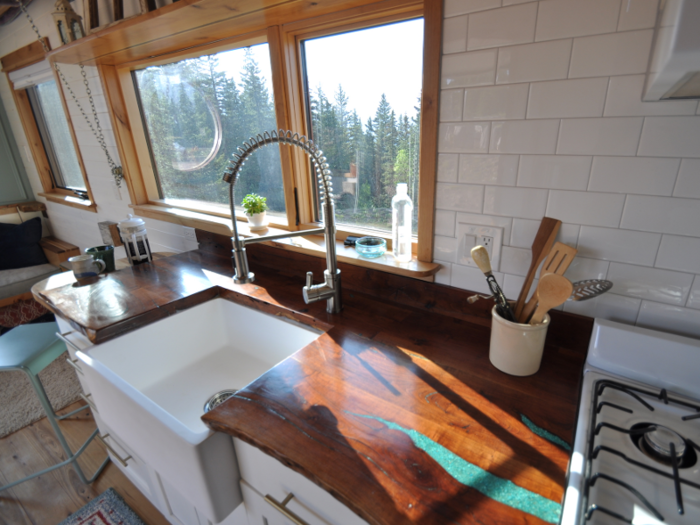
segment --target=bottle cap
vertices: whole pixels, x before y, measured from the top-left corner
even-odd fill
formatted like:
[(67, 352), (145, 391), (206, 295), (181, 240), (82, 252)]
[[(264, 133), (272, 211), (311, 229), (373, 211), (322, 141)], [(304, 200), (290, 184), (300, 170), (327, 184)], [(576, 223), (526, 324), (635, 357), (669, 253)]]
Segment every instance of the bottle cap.
[(403, 195), (407, 194), (407, 183), (398, 183), (397, 186), (397, 194)]

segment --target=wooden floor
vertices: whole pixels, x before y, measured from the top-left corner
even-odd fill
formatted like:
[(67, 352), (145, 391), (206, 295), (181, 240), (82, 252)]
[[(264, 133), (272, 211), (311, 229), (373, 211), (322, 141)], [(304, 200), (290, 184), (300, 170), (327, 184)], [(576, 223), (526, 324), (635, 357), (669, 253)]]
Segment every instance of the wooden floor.
[[(73, 467), (69, 465), (45, 474), (0, 493), (0, 525), (56, 525), (110, 487), (114, 488), (147, 525), (168, 525), (168, 521), (159, 512), (136, 488), (113, 463), (109, 463), (97, 480), (91, 485), (82, 484)], [(65, 456), (47, 419), (43, 419), (0, 440), (0, 486), (11, 482), (64, 460)], [(85, 410), (58, 423), (72, 450), (77, 450), (96, 427), (90, 411)], [(107, 455), (103, 445), (94, 440), (77, 460), (88, 479)], [(63, 409), (59, 414), (66, 413), (79, 407), (80, 402)]]

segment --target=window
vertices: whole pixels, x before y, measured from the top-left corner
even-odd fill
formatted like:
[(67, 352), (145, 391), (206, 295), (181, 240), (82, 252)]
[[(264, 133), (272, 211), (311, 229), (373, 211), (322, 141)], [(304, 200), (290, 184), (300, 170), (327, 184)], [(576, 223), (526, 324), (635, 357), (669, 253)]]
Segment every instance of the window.
[(311, 127), (311, 136), (324, 152), (334, 176), (336, 218), (339, 224), (391, 232), (392, 217), (391, 201), (396, 192), (396, 183), (408, 183), (409, 194), (414, 203), (414, 220), (413, 233), (417, 231), (418, 214), (420, 114), (422, 79), (423, 19), (415, 19), (376, 27), (309, 39), (301, 40), (302, 63), (304, 68), (306, 110)]
[[(228, 206), (228, 184), (222, 181), (222, 175), (234, 151), (248, 138), (264, 131), (276, 129), (269, 48), (267, 43), (135, 70), (133, 74), (160, 199), (167, 204), (198, 207), (204, 204)], [(266, 197), (271, 216), (286, 217), (279, 148), (268, 147), (260, 150), (248, 160), (235, 187), (237, 208), (248, 193), (256, 193)]]
[(73, 191), (82, 198), (87, 198), (86, 187), (72, 140), (56, 83), (53, 79), (28, 88), (27, 92), (37, 126), (51, 170), (54, 186)]

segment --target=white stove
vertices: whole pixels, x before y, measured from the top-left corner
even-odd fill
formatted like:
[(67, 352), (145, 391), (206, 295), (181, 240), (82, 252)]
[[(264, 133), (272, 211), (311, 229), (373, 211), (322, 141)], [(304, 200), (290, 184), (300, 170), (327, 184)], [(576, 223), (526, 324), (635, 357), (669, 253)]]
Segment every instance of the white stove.
[(561, 525), (615, 525), (630, 523), (637, 525), (700, 524), (700, 340), (688, 338), (596, 319), (585, 366), (577, 426), (562, 514)]

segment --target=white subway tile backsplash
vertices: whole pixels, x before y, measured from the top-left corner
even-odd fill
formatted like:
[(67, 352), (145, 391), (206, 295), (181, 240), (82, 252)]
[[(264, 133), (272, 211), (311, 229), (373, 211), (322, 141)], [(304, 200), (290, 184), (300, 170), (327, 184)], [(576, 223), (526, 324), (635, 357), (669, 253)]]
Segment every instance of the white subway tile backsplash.
[(570, 281), (574, 282), (591, 279), (605, 279), (607, 275), (610, 262), (582, 257), (577, 255), (565, 273), (565, 275)]
[(557, 190), (550, 190), (546, 216), (557, 218), (567, 223), (596, 226), (618, 227), (622, 213), (626, 196), (618, 194)]
[(623, 31), (653, 28), (655, 25), (659, 0), (623, 0), (618, 24), (618, 31)]
[(680, 168), (673, 195), (679, 197), (700, 198), (700, 159), (683, 159)]
[(564, 311), (595, 318), (605, 319), (623, 323), (632, 324), (636, 321), (642, 300), (635, 298), (625, 297), (609, 292), (595, 298), (584, 301), (572, 301), (564, 303)]
[(496, 185), (503, 185), (514, 186), (516, 182), (519, 156), (515, 155), (461, 155), (459, 162), (459, 183), (466, 183)]
[(496, 78), (496, 83), (501, 84), (563, 79), (567, 78), (572, 44), (572, 40), (560, 40), (556, 41), (529, 44), (502, 48), (498, 51), (498, 62)]
[(480, 185), (437, 183), (436, 188), (436, 209), (449, 210), (467, 212), (481, 212), (484, 192), (484, 187)]
[(462, 121), (474, 120), (491, 120), (524, 119), (528, 102), (528, 84), (515, 84), (511, 85), (470, 88), (465, 90), (464, 108)]
[(453, 211), (437, 210), (435, 211), (434, 234), (447, 237), (454, 237), (455, 231), (455, 227), (456, 213)]
[(442, 59), (441, 80), (441, 88), (451, 88), (486, 85), (494, 84), (495, 79), (497, 55), (497, 50), (486, 50), (482, 51), (444, 55)]
[(466, 224), (490, 226), (496, 226), (504, 229), (503, 242), (507, 245), (507, 239), (510, 238), (513, 219), (506, 217), (493, 216), (470, 213), (457, 213), (457, 224)]
[(500, 7), (501, 5), (501, 0), (445, 0), (444, 9), (444, 13), (445, 17), (449, 17)]
[(663, 331), (696, 338), (700, 337), (700, 311), (648, 301), (643, 301), (636, 324), (642, 327)]
[[(453, 263), (451, 275), (451, 285), (458, 288), (472, 291), (486, 295), (492, 295), (486, 281), (484, 274), (477, 268), (469, 267)], [(503, 281), (504, 275), (499, 272), (493, 272), (494, 276), (499, 283)]]
[(450, 237), (434, 236), (434, 244), (433, 255), (434, 259), (440, 260), (452, 263), (456, 262), (457, 256), (457, 239)]
[(671, 100), (648, 102), (642, 102), (642, 94), (646, 75), (630, 75), (611, 77), (607, 94), (604, 116), (658, 116), (681, 115), (693, 115), (697, 102), (693, 100)]
[(439, 151), (446, 153), (486, 153), (488, 150), (490, 123), (486, 122), (482, 123), (475, 122), (473, 123), (447, 124), (440, 124), (439, 129)]
[(672, 194), (681, 159), (673, 159), (638, 157), (594, 157), (588, 190), (593, 191), (627, 193), (668, 196)]
[(540, 2), (537, 23), (536, 40), (538, 41), (614, 32), (617, 26), (620, 4), (620, 0), (549, 0)]
[(535, 120), (525, 121), (515, 121), (493, 122), (491, 134), (490, 153), (551, 154), (555, 153), (559, 124), (559, 120)]
[(533, 42), (537, 17), (537, 4), (530, 3), (477, 13), (469, 16), (467, 48), (471, 50), (520, 44)]
[(695, 199), (633, 195), (628, 195), (621, 223), (622, 228), (635, 230), (693, 236), (697, 236), (700, 231), (700, 207)]
[(655, 265), (656, 267), (700, 274), (700, 238), (696, 237), (692, 237), (669, 235), (663, 235), (660, 246)]
[(437, 181), (442, 182), (457, 182), (459, 155), (457, 154), (451, 154), (441, 153), (438, 156)]
[(621, 295), (681, 306), (685, 305), (693, 280), (693, 275), (691, 274), (627, 264), (612, 262), (608, 272), (608, 279), (614, 283), (615, 293)]
[(603, 108), (605, 103), (608, 81), (607, 77), (596, 78), (542, 82), (533, 83), (530, 90), (527, 113), (527, 118), (552, 118), (599, 117), (603, 116)]
[(484, 197), (484, 213), (492, 215), (496, 215), (540, 220), (545, 214), (548, 191), (546, 190), (504, 187), (496, 187), (490, 186), (485, 188)]
[(700, 119), (696, 116), (679, 116), (675, 117), (646, 117), (642, 132), (638, 155), (643, 156), (676, 157), (683, 157), (700, 158)]
[(606, 118), (566, 119), (562, 120), (557, 150), (557, 154), (592, 155), (617, 155), (632, 156), (636, 154), (644, 118)]
[(696, 275), (692, 286), (686, 306), (691, 308), (700, 309), (700, 276)]
[(435, 283), (440, 284), (446, 285), (450, 285), (452, 264), (448, 262), (435, 260), (435, 262), (441, 265), (441, 267), (435, 276)]
[(514, 275), (526, 276), (531, 262), (532, 256), (531, 249), (517, 248), (503, 245), (500, 262), (500, 271), (507, 274)]
[(653, 30), (633, 31), (578, 38), (574, 39), (569, 78), (591, 77), (646, 73), (653, 34)]
[(465, 52), (467, 49), (467, 30), (468, 16), (464, 15), (451, 18), (445, 18), (443, 25), (443, 42), (442, 53), (447, 54)]
[(517, 186), (573, 190), (583, 190), (587, 189), (592, 160), (591, 156), (522, 155), (520, 159)]
[(455, 90), (442, 90), (440, 97), (440, 122), (458, 122), (462, 121), (462, 117), (464, 97), (464, 89), (457, 89)]
[(526, 3), (531, 2), (535, 2), (538, 0), (503, 0), (503, 6), (507, 6), (512, 5)]
[(587, 226), (582, 226), (577, 247), (579, 256), (584, 257), (649, 266), (653, 266), (662, 236), (656, 233), (639, 232), (610, 228), (603, 228)]

